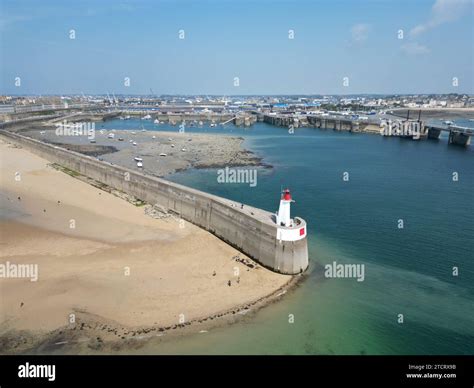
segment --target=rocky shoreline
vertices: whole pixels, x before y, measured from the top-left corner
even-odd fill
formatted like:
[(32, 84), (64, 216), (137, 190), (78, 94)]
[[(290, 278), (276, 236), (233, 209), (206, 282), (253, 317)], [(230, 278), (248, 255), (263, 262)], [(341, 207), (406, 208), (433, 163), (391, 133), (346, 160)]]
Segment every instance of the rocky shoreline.
[[(257, 156), (251, 151), (243, 148), (244, 139), (240, 137), (216, 134), (179, 133), (151, 131), (107, 130), (96, 131), (94, 139), (90, 139), (86, 136), (58, 136), (53, 129), (23, 131), (24, 135), (104, 160), (111, 163), (138, 170), (154, 176), (163, 177), (178, 172), (193, 168), (200, 169), (208, 169), (228, 167), (244, 167), (273, 168), (268, 164), (263, 162), (261, 157)], [(135, 158), (141, 158), (143, 166), (138, 167)]]

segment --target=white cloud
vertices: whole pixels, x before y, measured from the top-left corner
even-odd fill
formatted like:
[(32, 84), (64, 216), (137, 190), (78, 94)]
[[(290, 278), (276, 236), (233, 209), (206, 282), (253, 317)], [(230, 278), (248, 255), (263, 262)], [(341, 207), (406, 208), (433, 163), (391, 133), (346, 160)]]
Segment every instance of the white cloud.
[(360, 23), (353, 26), (351, 29), (352, 40), (355, 42), (361, 42), (367, 40), (371, 27), (369, 24)]
[(415, 42), (410, 42), (412, 43), (407, 43), (401, 46), (402, 51), (408, 54), (413, 55), (422, 55), (430, 53), (430, 49), (427, 47), (423, 45), (421, 45)]
[(469, 9), (474, 5), (474, 0), (436, 0), (433, 6), (432, 6), (430, 19), (426, 22), (416, 26), (410, 31), (410, 35), (414, 36), (418, 35), (443, 24), (455, 21), (461, 17), (466, 13), (473, 12)]

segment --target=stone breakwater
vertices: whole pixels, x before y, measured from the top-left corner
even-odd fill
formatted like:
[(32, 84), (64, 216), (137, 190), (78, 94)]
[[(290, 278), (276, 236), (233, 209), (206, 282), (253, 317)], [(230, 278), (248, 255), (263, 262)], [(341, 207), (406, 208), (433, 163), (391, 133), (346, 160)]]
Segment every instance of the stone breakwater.
[[(285, 241), (277, 238), (278, 231), (283, 229), (275, 224), (273, 214), (264, 210), (255, 208), (197, 190), (109, 163), (17, 134), (2, 130), (0, 135), (9, 140), (26, 148), (52, 162), (89, 177), (115, 189), (124, 192), (150, 204), (159, 204), (183, 219), (203, 228), (252, 258), (268, 269), (285, 274), (299, 274), (308, 268), (308, 251), (306, 238), (293, 241)], [(298, 219), (299, 227), (306, 229), (305, 220)]]

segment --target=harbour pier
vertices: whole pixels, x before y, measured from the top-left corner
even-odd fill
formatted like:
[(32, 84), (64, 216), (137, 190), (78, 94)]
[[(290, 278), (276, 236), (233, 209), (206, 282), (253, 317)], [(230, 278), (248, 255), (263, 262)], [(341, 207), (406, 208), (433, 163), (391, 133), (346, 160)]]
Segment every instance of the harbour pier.
[[(333, 116), (311, 115), (281, 114), (263, 114), (256, 112), (255, 116), (257, 120), (261, 120), (271, 125), (288, 128), (309, 127), (321, 129), (331, 129), (337, 131), (360, 132), (381, 134), (383, 128), (380, 123), (373, 121)], [(471, 144), (471, 137), (474, 136), (474, 129), (455, 125), (441, 126), (428, 125), (418, 118), (418, 120), (411, 120), (408, 118), (404, 120), (396, 123), (399, 127), (406, 127), (411, 129), (411, 133), (390, 134), (384, 136), (392, 136), (406, 139), (417, 140), (438, 140), (442, 132), (449, 132), (448, 143), (449, 145), (467, 146)]]
[(359, 121), (355, 120), (341, 118), (331, 117), (321, 117), (309, 115), (305, 117), (307, 118), (308, 124), (317, 128), (338, 130), (343, 131), (355, 132), (359, 131), (359, 125), (360, 125)]
[(194, 125), (200, 122), (219, 124), (226, 125), (224, 124), (232, 123), (238, 126), (242, 125), (247, 126), (251, 126), (257, 121), (256, 117), (250, 114), (240, 114), (228, 113), (208, 112), (204, 113), (200, 112), (181, 112), (177, 113), (165, 112), (152, 112), (144, 110), (123, 110), (121, 115), (129, 116), (135, 118), (142, 118), (148, 115), (150, 116), (149, 120), (157, 120), (163, 123), (168, 123), (172, 125), (179, 123), (190, 123)]
[(292, 275), (301, 273), (306, 270), (309, 264), (308, 255), (306, 221), (296, 216), (291, 224), (277, 224), (275, 214), (267, 211), (194, 189), (160, 178), (148, 175), (60, 147), (5, 130), (3, 124), (0, 124), (0, 137), (9, 142), (19, 145), (48, 160), (111, 188), (120, 191), (152, 205), (158, 205), (178, 218), (192, 223), (208, 231), (250, 257), (263, 266), (275, 272)]
[(463, 146), (468, 146), (471, 142), (471, 137), (474, 136), (474, 131), (472, 128), (464, 127), (454, 125), (450, 125), (446, 127), (438, 126), (425, 126), (425, 130), (428, 132), (427, 138), (431, 140), (438, 140), (440, 136), (443, 131), (449, 133), (448, 144)]
[(294, 126), (294, 128), (303, 127), (311, 127), (321, 129), (330, 129), (338, 131), (360, 132), (364, 128), (366, 127), (368, 123), (362, 123), (358, 120), (354, 120), (346, 118), (332, 116), (300, 115), (274, 115), (264, 114), (262, 121), (272, 125), (286, 127)]

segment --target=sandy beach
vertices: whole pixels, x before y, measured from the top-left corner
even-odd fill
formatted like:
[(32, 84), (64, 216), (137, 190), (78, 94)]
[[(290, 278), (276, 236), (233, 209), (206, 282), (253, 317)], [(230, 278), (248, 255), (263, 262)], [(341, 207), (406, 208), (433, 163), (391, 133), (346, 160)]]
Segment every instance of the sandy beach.
[[(283, 293), (294, 278), (269, 271), (209, 233), (191, 224), (172, 218), (156, 219), (145, 214), (145, 206), (137, 206), (55, 169), (45, 160), (27, 151), (0, 140), (1, 166), (1, 208), (0, 231), (2, 248), (0, 263), (31, 264), (38, 266), (38, 281), (25, 278), (0, 278), (0, 353), (34, 352), (38, 349), (48, 353), (55, 346), (67, 346), (68, 342), (81, 341), (91, 350), (104, 349), (111, 351), (139, 345), (137, 339), (152, 335), (166, 336), (170, 333), (188, 332), (217, 325), (218, 319), (252, 310), (273, 295)], [(200, 135), (193, 134), (192, 143), (197, 145)], [(181, 141), (186, 142), (190, 135), (186, 134)], [(145, 132), (142, 136), (153, 136)], [(144, 163), (146, 155), (142, 149)]]

